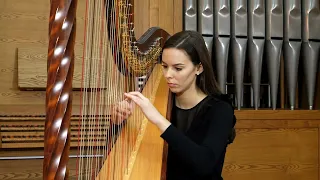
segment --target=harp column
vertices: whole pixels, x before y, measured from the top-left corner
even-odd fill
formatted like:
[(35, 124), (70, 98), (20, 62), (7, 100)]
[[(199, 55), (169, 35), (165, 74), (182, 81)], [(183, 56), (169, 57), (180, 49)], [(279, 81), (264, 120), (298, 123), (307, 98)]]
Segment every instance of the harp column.
[(231, 57), (233, 65), (233, 71), (235, 81), (236, 103), (237, 109), (240, 110), (243, 102), (243, 83), (245, 63), (246, 58), (247, 40), (247, 13), (248, 13), (247, 8), (247, 0), (232, 0), (231, 3), (231, 37), (230, 41)]
[(320, 17), (319, 0), (303, 0), (302, 3), (302, 55), (303, 59), (301, 59), (303, 63), (305, 83), (307, 91), (308, 105), (310, 110), (313, 110), (315, 91), (316, 85), (316, 81), (318, 65), (319, 58), (320, 36)]
[(298, 69), (300, 53), (301, 45), (301, 0), (284, 0), (284, 43), (283, 47), (284, 53), (284, 59), (285, 73), (288, 95), (290, 108), (292, 111), (295, 107), (295, 102), (297, 82)]
[(229, 52), (230, 34), (230, 0), (221, 0), (217, 1), (213, 1), (215, 2), (214, 7), (214, 29), (215, 27), (214, 36), (214, 55), (216, 63), (217, 79), (222, 92), (225, 93), (227, 92), (226, 81), (227, 83), (227, 72), (228, 56)]
[(266, 31), (265, 54), (266, 54), (265, 58), (267, 65), (269, 82), (270, 88), (271, 106), (274, 111), (276, 108), (278, 92), (279, 83), (280, 65), (280, 59), (282, 51), (283, 37), (283, 0), (267, 0), (266, 3)]
[(253, 92), (253, 105), (255, 109), (258, 109), (260, 102), (260, 92), (261, 80), (262, 64), (264, 47), (265, 39), (265, 0), (248, 0), (248, 54), (248, 58), (250, 66), (251, 74), (251, 80)]

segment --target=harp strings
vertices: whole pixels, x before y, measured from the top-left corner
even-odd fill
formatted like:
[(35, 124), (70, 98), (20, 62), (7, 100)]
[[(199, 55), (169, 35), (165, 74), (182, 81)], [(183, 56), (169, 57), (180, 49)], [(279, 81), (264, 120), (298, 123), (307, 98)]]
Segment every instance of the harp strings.
[[(85, 31), (83, 55), (83, 78), (81, 96), (81, 115), (78, 145), (78, 158), (77, 171), (78, 179), (95, 179), (103, 167), (103, 171), (104, 179), (123, 179), (129, 172), (128, 168), (129, 164), (137, 150), (136, 144), (144, 117), (137, 107), (129, 120), (122, 124), (118, 125), (110, 121), (111, 106), (114, 104), (123, 100), (123, 93), (129, 91), (138, 90), (136, 86), (137, 78), (131, 68), (126, 68), (124, 62), (132, 59), (136, 60), (134, 66), (139, 68), (143, 67), (145, 58), (151, 58), (138, 53), (138, 49), (135, 45), (134, 30), (132, 19), (133, 17), (130, 0), (86, 0)], [(148, 89), (144, 89), (144, 95), (150, 97), (152, 93), (152, 88)], [(155, 82), (154, 78), (150, 77), (147, 81)]]

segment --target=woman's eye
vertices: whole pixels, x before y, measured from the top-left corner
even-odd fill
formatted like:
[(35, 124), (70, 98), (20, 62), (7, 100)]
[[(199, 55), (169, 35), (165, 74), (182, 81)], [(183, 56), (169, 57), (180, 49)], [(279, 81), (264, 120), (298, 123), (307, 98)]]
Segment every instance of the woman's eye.
[(166, 65), (162, 65), (163, 68), (167, 68), (167, 66)]
[(183, 69), (181, 68), (176, 68), (177, 71), (181, 71)]

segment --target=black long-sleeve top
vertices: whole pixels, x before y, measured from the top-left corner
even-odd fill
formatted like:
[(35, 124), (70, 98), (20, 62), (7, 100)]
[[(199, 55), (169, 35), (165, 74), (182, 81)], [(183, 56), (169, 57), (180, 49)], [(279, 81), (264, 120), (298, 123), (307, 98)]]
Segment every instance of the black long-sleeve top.
[(194, 107), (186, 110), (173, 106), (171, 121), (173, 123), (160, 135), (168, 144), (167, 175), (167, 180), (222, 180), (222, 171), (228, 139), (228, 137), (233, 127), (233, 119), (234, 111), (232, 106), (226, 102), (210, 96), (208, 96)]

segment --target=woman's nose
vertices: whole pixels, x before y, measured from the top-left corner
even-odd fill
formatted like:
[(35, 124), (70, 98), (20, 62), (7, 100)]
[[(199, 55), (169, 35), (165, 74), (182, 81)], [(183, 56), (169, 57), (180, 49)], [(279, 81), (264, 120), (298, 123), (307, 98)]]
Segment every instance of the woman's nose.
[(165, 70), (164, 74), (166, 78), (172, 78), (173, 74), (171, 69), (169, 68)]

